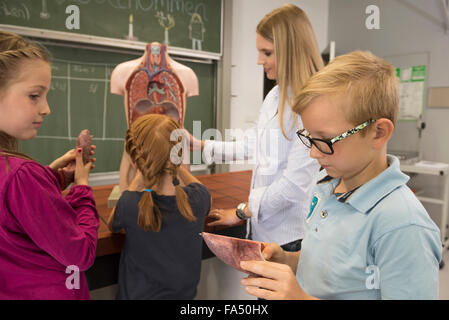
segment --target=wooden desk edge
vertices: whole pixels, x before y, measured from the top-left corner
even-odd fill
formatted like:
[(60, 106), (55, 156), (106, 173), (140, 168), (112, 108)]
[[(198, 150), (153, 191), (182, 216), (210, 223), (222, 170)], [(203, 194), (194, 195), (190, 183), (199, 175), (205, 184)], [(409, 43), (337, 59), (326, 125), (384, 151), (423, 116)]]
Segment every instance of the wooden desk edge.
[[(108, 230), (109, 231), (103, 231), (98, 233), (98, 237), (96, 255), (98, 257), (114, 254), (120, 253), (121, 252), (126, 235), (119, 233), (114, 233)], [(203, 231), (213, 233), (217, 231), (235, 227), (243, 225), (248, 221), (244, 220), (230, 226), (223, 226), (207, 227), (206, 223), (210, 222), (207, 218), (205, 224)]]
[[(96, 254), (97, 257), (120, 253), (122, 249), (123, 244), (125, 240), (126, 235), (118, 233), (114, 233), (109, 230), (98, 232), (98, 238)], [(224, 226), (208, 227), (207, 224), (213, 220), (206, 218), (205, 225), (203, 231), (206, 232), (214, 232), (247, 224), (245, 220), (240, 221), (234, 225), (228, 226)], [(226, 172), (224, 173), (219, 173), (212, 175), (205, 175), (197, 176), (197, 178), (201, 180), (201, 178), (218, 177), (227, 176), (233, 173)], [(114, 186), (109, 185), (107, 186), (100, 186), (94, 188), (100, 190), (105, 190)], [(249, 175), (253, 172), (249, 171), (243, 171), (237, 172), (240, 174)], [(102, 218), (99, 219), (103, 220)], [(106, 223), (105, 221), (102, 222)]]

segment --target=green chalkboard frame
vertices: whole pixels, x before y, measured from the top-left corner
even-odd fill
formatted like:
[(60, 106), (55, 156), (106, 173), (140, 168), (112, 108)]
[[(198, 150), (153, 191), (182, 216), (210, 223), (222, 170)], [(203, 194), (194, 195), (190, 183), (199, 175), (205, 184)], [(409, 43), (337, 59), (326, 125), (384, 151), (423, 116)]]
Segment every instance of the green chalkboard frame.
[[(86, 0), (80, 1), (58, 0), (1, 0), (0, 5), (0, 28), (30, 36), (59, 40), (63, 40), (131, 48), (142, 49), (146, 43), (156, 41), (163, 43), (167, 41), (172, 54), (201, 58), (220, 59), (222, 54), (223, 6), (222, 0), (131, 0), (127, 1), (111, 0)], [(70, 18), (74, 11), (67, 10), (73, 4), (78, 8), (79, 26), (73, 26), (73, 22)]]
[[(117, 64), (142, 56), (143, 52), (127, 53), (104, 51), (100, 49), (90, 49), (56, 45), (45, 45), (53, 56), (51, 89), (48, 95), (48, 101), (52, 112), (44, 121), (43, 127), (39, 130), (36, 138), (29, 141), (20, 141), (19, 149), (41, 163), (47, 165), (55, 159), (74, 147), (76, 139), (80, 131), (88, 128), (94, 136), (93, 142), (97, 147), (96, 155), (97, 161), (94, 173), (102, 174), (119, 171), (121, 157), (123, 152), (125, 134), (127, 127), (123, 104), (125, 98), (110, 93), (110, 74)], [(185, 120), (186, 129), (193, 132), (193, 121), (200, 121), (202, 131), (216, 127), (216, 80), (217, 65), (214, 60), (207, 63), (199, 61), (190, 61), (177, 57), (171, 57), (192, 69), (198, 77), (200, 95), (187, 98), (187, 110)]]

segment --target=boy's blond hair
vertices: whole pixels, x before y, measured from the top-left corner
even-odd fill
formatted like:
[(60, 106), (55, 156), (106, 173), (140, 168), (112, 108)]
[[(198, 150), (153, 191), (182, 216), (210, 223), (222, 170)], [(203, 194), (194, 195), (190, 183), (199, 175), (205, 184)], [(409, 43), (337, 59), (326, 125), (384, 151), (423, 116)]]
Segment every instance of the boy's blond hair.
[(344, 115), (347, 120), (355, 125), (358, 125), (368, 120), (373, 119), (385, 118), (390, 119), (394, 125), (397, 119), (399, 99), (398, 92), (398, 81), (395, 69), (390, 63), (383, 59), (376, 56), (369, 52), (355, 51), (336, 58), (323, 69), (311, 77), (305, 84), (303, 88), (295, 98), (293, 109), (296, 113), (300, 114), (310, 103), (314, 98), (325, 95), (332, 95), (347, 96), (349, 103), (344, 105), (343, 110)]

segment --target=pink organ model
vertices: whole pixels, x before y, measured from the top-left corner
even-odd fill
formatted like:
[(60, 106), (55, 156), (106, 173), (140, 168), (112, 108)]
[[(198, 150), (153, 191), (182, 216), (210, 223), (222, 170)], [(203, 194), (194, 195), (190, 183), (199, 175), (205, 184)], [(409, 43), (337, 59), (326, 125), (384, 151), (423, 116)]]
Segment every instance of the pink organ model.
[(221, 260), (232, 267), (240, 271), (247, 273), (249, 273), (240, 268), (240, 262), (245, 261), (258, 260), (256, 261), (264, 260), (262, 252), (266, 245), (262, 242), (243, 239), (225, 236), (204, 232), (201, 233), (201, 234), (205, 242), (211, 251)]
[[(92, 137), (88, 129), (81, 131), (78, 137), (76, 144), (76, 148), (82, 148), (83, 152), (83, 161), (85, 165), (89, 161), (92, 143)], [(72, 161), (72, 162), (62, 169), (58, 171), (60, 179), (61, 189), (64, 190), (74, 181), (75, 170), (76, 166), (76, 161)]]

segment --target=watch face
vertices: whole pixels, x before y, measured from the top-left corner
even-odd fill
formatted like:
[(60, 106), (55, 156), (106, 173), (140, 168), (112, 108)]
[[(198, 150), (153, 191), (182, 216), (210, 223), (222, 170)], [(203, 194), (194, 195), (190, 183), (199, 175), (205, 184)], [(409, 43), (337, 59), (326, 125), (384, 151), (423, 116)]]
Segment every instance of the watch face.
[(239, 209), (236, 210), (236, 215), (239, 219), (244, 220), (246, 220), (246, 217), (243, 211)]

